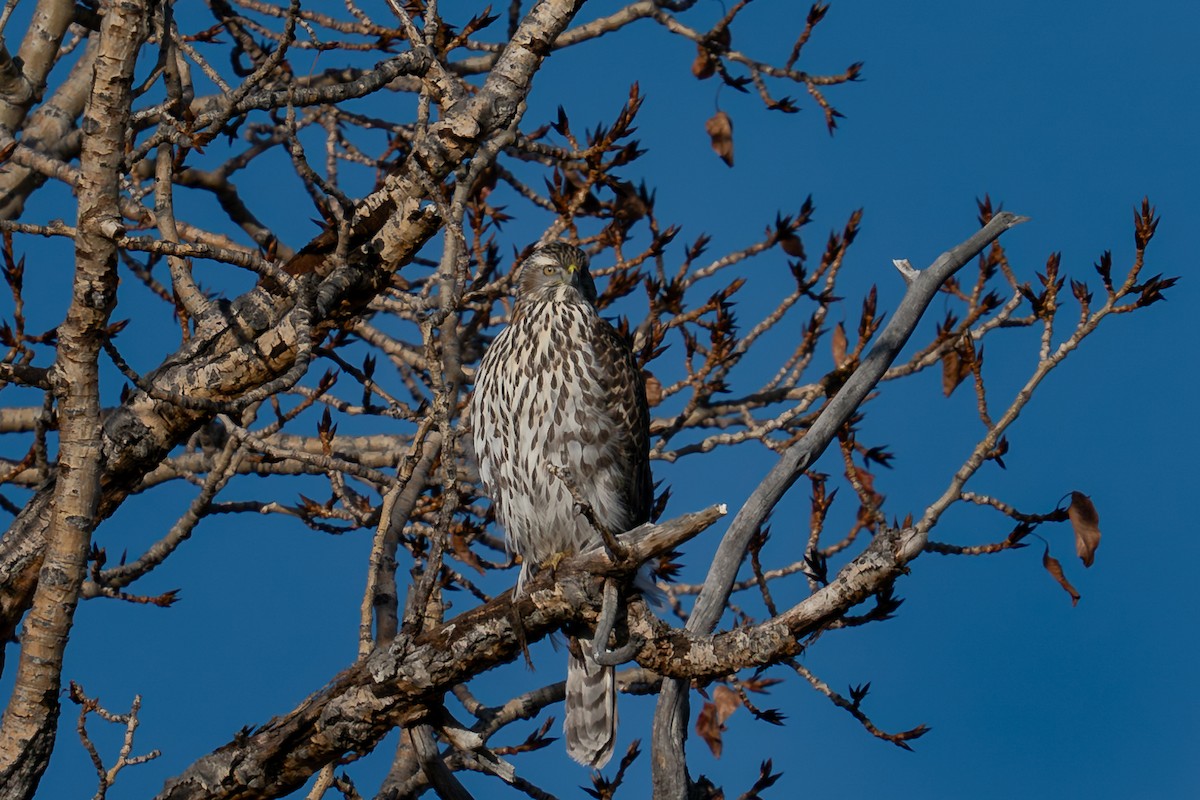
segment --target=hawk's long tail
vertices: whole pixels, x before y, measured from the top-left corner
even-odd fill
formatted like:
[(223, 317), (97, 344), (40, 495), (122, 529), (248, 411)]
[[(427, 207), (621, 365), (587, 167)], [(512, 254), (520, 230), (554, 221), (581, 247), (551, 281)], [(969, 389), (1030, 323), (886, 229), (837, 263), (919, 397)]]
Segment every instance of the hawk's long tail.
[(569, 645), (567, 676), (566, 680), (564, 732), (568, 754), (577, 762), (600, 770), (608, 763), (614, 750), (617, 724), (615, 668), (598, 664), (591, 657), (591, 640), (578, 639), (578, 648)]

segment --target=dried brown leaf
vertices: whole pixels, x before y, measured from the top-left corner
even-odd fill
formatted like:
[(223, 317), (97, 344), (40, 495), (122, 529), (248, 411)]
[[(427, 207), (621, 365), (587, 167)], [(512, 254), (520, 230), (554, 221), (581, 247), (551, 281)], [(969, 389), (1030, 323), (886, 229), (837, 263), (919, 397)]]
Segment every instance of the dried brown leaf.
[(848, 342), (844, 327), (842, 323), (838, 321), (833, 333), (831, 343), (833, 357), (833, 361), (835, 368), (839, 368), (846, 363)]
[(696, 722), (696, 732), (708, 745), (714, 756), (719, 758), (722, 751), (722, 735), (725, 729), (724, 721), (743, 703), (738, 693), (724, 685), (717, 685), (712, 694), (712, 701), (704, 704)]
[(705, 128), (710, 137), (712, 148), (727, 165), (732, 167), (734, 162), (733, 145), (733, 131), (732, 120), (726, 112), (720, 110), (706, 122)]
[(1083, 562), (1085, 567), (1089, 567), (1093, 564), (1095, 552), (1099, 545), (1101, 537), (1098, 513), (1093, 503), (1089, 497), (1079, 492), (1072, 492), (1068, 514), (1075, 536), (1076, 547), (1077, 553)]
[(1051, 556), (1047, 547), (1044, 553), (1043, 560), (1043, 565), (1046, 569), (1072, 598), (1072, 606), (1077, 605), (1081, 596), (1066, 578), (1060, 562), (1055, 558)]
[(705, 702), (697, 718), (695, 727), (697, 735), (707, 743), (715, 758), (719, 758), (722, 750), (722, 734), (724, 727), (717, 719), (717, 708), (712, 702)]
[(788, 232), (779, 235), (778, 241), (784, 252), (791, 257), (801, 259), (805, 258), (805, 252), (802, 241), (798, 236), (793, 233)]
[(697, 44), (697, 54), (691, 68), (693, 75), (697, 78), (702, 80), (712, 77), (715, 71), (715, 59), (710, 51), (702, 44)]
[(742, 705), (741, 697), (733, 690), (723, 685), (718, 685), (713, 692), (713, 702), (716, 708), (718, 723), (723, 724), (736, 709)]
[(944, 396), (949, 397), (965, 377), (963, 374), (961, 360), (955, 350), (949, 350), (942, 356), (942, 385)]
[(460, 561), (476, 570), (480, 574), (486, 574), (487, 569), (476, 553), (471, 549), (469, 540), (462, 529), (453, 531), (451, 538), (451, 545), (454, 556)]
[(652, 374), (643, 369), (643, 374), (645, 382), (645, 387), (647, 402), (650, 407), (654, 407), (660, 404), (663, 398), (663, 387), (660, 381)]
[(782, 679), (776, 678), (750, 678), (742, 681), (743, 688), (749, 691), (759, 693), (767, 693), (767, 689), (774, 685), (782, 682)]
[(944, 395), (948, 398), (970, 373), (974, 354), (973, 345), (968, 335), (954, 348), (946, 352), (942, 358), (942, 386)]

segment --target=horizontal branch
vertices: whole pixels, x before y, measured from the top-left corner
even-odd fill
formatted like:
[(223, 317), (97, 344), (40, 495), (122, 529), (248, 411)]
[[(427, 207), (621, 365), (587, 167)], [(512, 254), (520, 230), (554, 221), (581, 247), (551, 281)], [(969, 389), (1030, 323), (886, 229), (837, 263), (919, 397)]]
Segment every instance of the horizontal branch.
[(295, 789), (324, 765), (345, 754), (369, 752), (392, 727), (413, 725), (424, 720), (454, 685), (521, 656), (523, 644), (538, 641), (571, 621), (595, 617), (602, 601), (599, 574), (633, 576), (641, 562), (671, 550), (706, 529), (726, 512), (717, 505), (658, 525), (643, 525), (619, 537), (634, 557), (618, 565), (600, 549), (564, 560), (554, 571), (544, 570), (527, 584), (528, 593), (515, 602), (510, 591), (417, 637), (400, 636), (388, 647), (349, 668), (291, 712), (205, 756), (165, 786), (159, 800), (277, 797)]
[(832, 581), (790, 609), (762, 623), (707, 635), (673, 628), (650, 614), (629, 617), (630, 638), (640, 638), (645, 642), (634, 658), (637, 663), (666, 677), (701, 682), (724, 677), (744, 669), (761, 667), (800, 653), (805, 647), (804, 638), (819, 631), (891, 584), (904, 570), (901, 530), (885, 529), (875, 536), (869, 548), (842, 569)]
[(31, 366), (26, 364), (0, 363), (0, 381), (10, 382), (42, 389), (49, 389), (49, 368)]

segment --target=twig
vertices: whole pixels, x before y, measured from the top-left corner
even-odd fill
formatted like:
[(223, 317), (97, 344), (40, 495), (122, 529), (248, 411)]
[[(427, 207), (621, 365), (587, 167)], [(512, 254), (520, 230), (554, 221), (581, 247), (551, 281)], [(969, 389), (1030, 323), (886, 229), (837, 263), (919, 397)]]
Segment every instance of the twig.
[[(87, 751), (97, 773), (98, 787), (92, 800), (103, 800), (122, 769), (148, 762), (160, 756), (161, 752), (157, 748), (137, 757), (131, 757), (134, 737), (139, 724), (138, 714), (142, 700), (141, 695), (135, 695), (129, 712), (125, 714), (113, 714), (99, 705), (99, 700), (87, 697), (82, 687), (72, 681), (69, 690), (69, 698), (81, 707), (76, 728), (82, 744)], [(86, 720), (90, 713), (95, 713), (107, 722), (124, 725), (125, 733), (115, 763), (106, 769), (100, 756), (86, 729)]]
[(884, 731), (877, 727), (859, 707), (859, 701), (864, 697), (870, 684), (857, 689), (858, 699), (850, 701), (835, 691), (809, 670), (794, 659), (788, 658), (785, 662), (810, 683), (814, 689), (828, 697), (834, 704), (850, 713), (872, 735), (906, 750), (912, 750), (908, 742), (920, 737), (931, 729), (923, 724), (908, 730), (893, 734)]

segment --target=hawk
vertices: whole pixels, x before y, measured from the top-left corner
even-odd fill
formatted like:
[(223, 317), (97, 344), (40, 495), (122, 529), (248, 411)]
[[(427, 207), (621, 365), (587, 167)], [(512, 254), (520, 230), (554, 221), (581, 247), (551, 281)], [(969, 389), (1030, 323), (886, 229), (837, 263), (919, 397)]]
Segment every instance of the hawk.
[[(599, 532), (577, 509), (569, 487), (550, 468), (568, 468), (579, 493), (592, 508), (598, 522), (616, 534), (648, 521), (654, 495), (649, 460), (649, 416), (644, 383), (630, 346), (598, 312), (588, 256), (581, 249), (558, 241), (538, 247), (522, 264), (512, 318), (485, 353), (477, 372), (470, 416), (481, 479), (506, 536), (506, 545), (523, 559), (517, 590), (519, 595), (532, 569), (557, 553), (582, 551), (600, 542)], [(601, 769), (613, 754), (617, 721), (614, 667), (598, 665), (591, 656), (591, 641), (570, 641), (565, 703), (564, 732), (568, 754), (582, 764)], [(642, 591), (655, 590), (647, 572), (637, 580)]]

